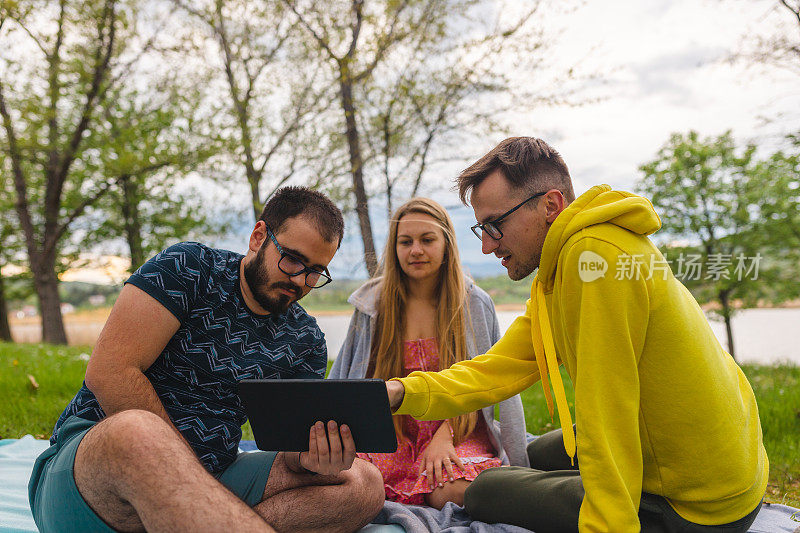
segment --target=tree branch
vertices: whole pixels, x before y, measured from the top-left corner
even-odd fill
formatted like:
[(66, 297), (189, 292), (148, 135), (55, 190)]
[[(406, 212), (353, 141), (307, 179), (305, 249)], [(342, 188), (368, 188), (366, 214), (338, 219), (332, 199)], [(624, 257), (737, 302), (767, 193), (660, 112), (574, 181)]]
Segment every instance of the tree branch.
[(399, 38), (394, 33), (400, 15), (408, 5), (407, 0), (398, 5), (387, 33), (386, 33), (378, 39), (378, 47), (371, 63), (365, 67), (363, 71), (352, 77), (353, 81), (357, 82), (362, 80), (370, 75), (380, 62), (387, 51)]
[[(23, 29), (48, 59), (50, 55), (40, 40), (33, 33), (30, 29), (21, 22), (21, 20), (12, 17), (19, 27)], [(0, 28), (5, 20), (4, 18), (0, 23)]]
[(112, 185), (119, 183), (125, 178), (135, 177), (147, 174), (164, 167), (171, 165), (174, 162), (170, 160), (165, 160), (145, 166), (130, 172), (126, 173), (106, 182), (93, 196), (86, 198), (79, 204), (59, 227), (56, 234), (57, 236), (54, 242), (57, 242), (63, 235), (73, 221), (83, 214), (86, 208), (92, 205), (109, 191)]
[(800, 6), (796, 9), (789, 5), (788, 1), (786, 0), (780, 0), (780, 3), (783, 5), (790, 11), (794, 14), (797, 19), (799, 26), (800, 24)]
[(311, 102), (306, 106), (302, 105), (307, 95), (312, 89), (313, 84), (308, 82), (298, 99), (298, 103), (295, 107), (294, 118), (284, 130), (270, 149), (264, 156), (264, 160), (260, 166), (259, 173), (263, 174), (267, 164), (274, 154), (290, 135), (290, 134), (299, 129), (304, 125), (304, 119), (308, 116), (310, 109), (314, 107), (328, 90), (331, 87), (325, 87), (322, 91), (318, 92)]
[(82, 214), (87, 207), (91, 205), (108, 192), (113, 184), (120, 180), (116, 178), (107, 182), (93, 195), (84, 199), (63, 222), (56, 229), (54, 238), (50, 239), (46, 245), (46, 249), (53, 248), (66, 231), (71, 223)]
[(241, 122), (243, 116), (246, 116), (245, 104), (240, 96), (240, 91), (233, 70), (233, 56), (225, 27), (225, 22), (221, 7), (221, 2), (216, 2), (216, 12), (217, 20), (212, 25), (213, 30), (217, 35), (223, 50), (225, 71), (228, 81), (234, 103), (235, 110)]
[(295, 168), (297, 161), (297, 157), (295, 153), (289, 165), (289, 170), (283, 175), (270, 192), (265, 198), (264, 203), (287, 181), (295, 174)]
[(14, 179), (14, 184), (17, 195), (17, 199), (15, 205), (18, 217), (30, 249), (35, 240), (35, 233), (30, 214), (30, 210), (27, 197), (27, 188), (25, 176), (22, 166), (22, 158), (12, 121), (6, 105), (2, 81), (0, 79), (0, 114), (3, 119), (3, 123), (6, 131), (8, 144), (8, 150), (11, 160)]
[(128, 76), (133, 70), (131, 67), (135, 64), (149, 51), (154, 48), (154, 44), (159, 34), (168, 21), (168, 17), (164, 17), (159, 25), (155, 29), (152, 34), (135, 56), (125, 63), (118, 66), (119, 74), (109, 79), (109, 86), (116, 86)]
[(191, 3), (184, 2), (180, 0), (173, 0), (173, 3), (182, 9), (195, 16), (200, 19), (208, 25), (213, 27), (213, 23), (207, 16), (196, 9), (192, 7)]
[[(59, 130), (57, 113), (61, 90), (59, 83), (59, 73), (61, 58), (60, 53), (63, 40), (66, 5), (65, 0), (61, 0), (56, 40), (54, 45), (52, 54), (47, 55), (49, 65), (48, 88), (49, 97), (48, 136), (49, 141), (47, 171), (48, 178), (57, 176), (61, 156), (58, 145)], [(45, 202), (47, 206), (53, 206), (59, 204), (61, 191), (59, 187), (47, 187)], [(54, 211), (57, 218), (57, 207)]]
[(88, 126), (95, 102), (100, 92), (103, 81), (108, 70), (115, 42), (116, 21), (115, 0), (107, 0), (103, 14), (103, 21), (98, 28), (98, 36), (102, 42), (104, 38), (104, 28), (106, 21), (109, 25), (106, 46), (99, 45), (95, 53), (95, 67), (93, 73), (91, 86), (87, 94), (86, 99), (79, 123), (74, 131), (67, 149), (63, 155), (58, 173), (55, 180), (55, 188), (59, 198), (70, 167), (73, 162), (84, 133)]
[(300, 22), (314, 38), (316, 40), (323, 50), (327, 52), (330, 58), (338, 62), (342, 61), (332, 50), (324, 39), (313, 29), (299, 12), (293, 2), (289, 0), (283, 0), (284, 2), (298, 18)]
[(352, 10), (356, 16), (351, 28), (351, 42), (345, 57), (352, 58), (357, 48), (357, 43), (361, 30), (363, 19), (363, 6), (364, 0), (352, 0)]

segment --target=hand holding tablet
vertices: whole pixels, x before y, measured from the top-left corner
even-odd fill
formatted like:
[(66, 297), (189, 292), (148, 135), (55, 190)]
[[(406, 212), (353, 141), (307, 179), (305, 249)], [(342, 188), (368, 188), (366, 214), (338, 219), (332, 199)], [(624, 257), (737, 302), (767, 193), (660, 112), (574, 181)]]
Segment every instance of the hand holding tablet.
[(342, 471), (350, 468), (356, 456), (355, 443), (347, 425), (338, 426), (336, 422), (330, 420), (327, 424), (327, 437), (325, 424), (318, 422), (309, 429), (309, 446), (307, 452), (301, 452), (299, 456), (300, 465), (308, 471), (324, 475), (335, 475)]

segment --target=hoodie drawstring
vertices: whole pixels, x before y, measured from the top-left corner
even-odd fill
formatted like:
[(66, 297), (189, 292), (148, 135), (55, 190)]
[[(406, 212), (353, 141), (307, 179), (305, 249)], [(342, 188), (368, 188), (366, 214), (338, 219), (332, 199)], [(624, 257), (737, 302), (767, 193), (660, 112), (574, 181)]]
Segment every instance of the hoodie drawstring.
[(576, 445), (571, 416), (569, 409), (556, 355), (551, 326), (547, 312), (544, 294), (544, 284), (539, 280), (538, 275), (534, 281), (536, 308), (536, 324), (532, 331), (532, 336), (537, 364), (539, 368), (542, 384), (550, 415), (552, 420), (554, 412), (550, 386), (551, 381), (553, 389), (562, 431), (565, 450), (570, 459), (573, 466), (576, 453)]

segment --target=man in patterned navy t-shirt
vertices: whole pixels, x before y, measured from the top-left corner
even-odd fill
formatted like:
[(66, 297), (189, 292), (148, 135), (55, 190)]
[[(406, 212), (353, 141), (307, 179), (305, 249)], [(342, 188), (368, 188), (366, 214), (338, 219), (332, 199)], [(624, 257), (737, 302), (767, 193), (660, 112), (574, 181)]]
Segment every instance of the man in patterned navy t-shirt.
[[(330, 282), (327, 266), (337, 250), (343, 234), (342, 214), (326, 196), (305, 188), (287, 187), (274, 193), (251, 234), (246, 256), (193, 243), (172, 245), (141, 266), (126, 282), (92, 353), (83, 385), (57, 421), (49, 448), (37, 460), (28, 489), (34, 518), (40, 531), (205, 531), (239, 529), (254, 530), (355, 531), (380, 511), (384, 498), (382, 476), (370, 463), (355, 458), (355, 446), (348, 428), (331, 422), (310, 428), (308, 453), (274, 452), (237, 453), (245, 414), (236, 390), (241, 379), (323, 378), (328, 357), (323, 336), (315, 321), (296, 302), (312, 289)], [(291, 409), (291, 405), (274, 405), (274, 409)]]

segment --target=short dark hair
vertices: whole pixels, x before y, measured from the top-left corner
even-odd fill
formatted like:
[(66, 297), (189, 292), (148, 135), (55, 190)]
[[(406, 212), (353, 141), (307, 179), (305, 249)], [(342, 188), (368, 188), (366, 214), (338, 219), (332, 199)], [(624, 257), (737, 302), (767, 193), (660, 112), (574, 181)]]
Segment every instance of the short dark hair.
[(530, 137), (512, 137), (504, 140), (489, 152), (461, 173), (457, 179), (457, 184), (461, 201), (466, 204), (466, 196), (487, 177), (497, 170), (501, 171), (506, 179), (516, 188), (524, 188), (533, 194), (551, 189), (559, 189), (569, 204), (575, 197), (571, 179), (567, 166), (558, 152), (541, 139)]
[(310, 219), (315, 225), (324, 239), (330, 242), (337, 242), (337, 248), (340, 244), (343, 236), (344, 223), (341, 211), (328, 197), (321, 193), (306, 187), (290, 186), (278, 189), (267, 201), (258, 220), (264, 221), (275, 234), (279, 233), (283, 225), (288, 219), (299, 216), (304, 216)]

